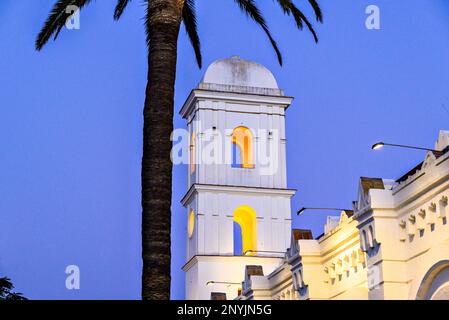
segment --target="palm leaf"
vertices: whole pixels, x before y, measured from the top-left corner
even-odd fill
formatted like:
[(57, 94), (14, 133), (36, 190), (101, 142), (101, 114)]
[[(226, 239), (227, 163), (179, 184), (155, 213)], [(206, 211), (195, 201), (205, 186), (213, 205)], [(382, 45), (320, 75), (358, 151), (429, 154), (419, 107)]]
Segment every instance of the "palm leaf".
[(278, 0), (278, 2), (282, 9), (284, 13), (288, 15), (292, 14), (295, 21), (298, 29), (302, 30), (303, 28), (303, 23), (301, 17), (296, 14), (296, 13), (292, 11), (292, 7), (295, 5), (292, 2), (292, 0)]
[(83, 7), (91, 2), (91, 0), (58, 0), (54, 6), (47, 19), (36, 40), (35, 44), (36, 50), (40, 51), (52, 36), (54, 35), (54, 41), (57, 37), (62, 28), (65, 26), (67, 19), (72, 15), (66, 11), (68, 6), (77, 6), (81, 10)]
[(309, 2), (313, 9), (315, 13), (316, 19), (318, 22), (322, 23), (323, 21), (323, 16), (322, 11), (317, 1), (315, 0), (309, 0)]
[(278, 3), (282, 9), (285, 14), (290, 15), (291, 11), (290, 8), (291, 0), (277, 0)]
[(114, 13), (114, 20), (119, 20), (125, 9), (131, 0), (118, 0), (118, 2), (115, 8)]
[(270, 42), (277, 55), (278, 59), (280, 65), (282, 65), (282, 56), (276, 42), (272, 36), (266, 23), (260, 11), (253, 0), (235, 0), (235, 1), (243, 12), (249, 17), (257, 23), (264, 31), (269, 39)]
[(197, 23), (195, 5), (195, 0), (185, 0), (182, 17), (188, 35), (192, 46), (194, 50), (197, 62), (200, 69), (202, 68), (202, 59), (200, 41), (197, 29)]
[(295, 5), (292, 4), (291, 9), (293, 15), (297, 21), (300, 20), (304, 22), (313, 36), (316, 43), (318, 42), (318, 37), (312, 25), (309, 21), (307, 17), (304, 15), (302, 11), (298, 9)]
[[(303, 13), (303, 12), (296, 7), (292, 0), (276, 0), (282, 9), (284, 13), (288, 15), (292, 15), (297, 25), (298, 29), (302, 30), (305, 22), (307, 27), (312, 34), (314, 38), (315, 42), (318, 42), (318, 38), (316, 32), (313, 27), (313, 26), (308, 19)], [(312, 6), (314, 10), (316, 17), (317, 21), (322, 22), (322, 18), (323, 19), (321, 10), (316, 0), (309, 0), (309, 2)]]

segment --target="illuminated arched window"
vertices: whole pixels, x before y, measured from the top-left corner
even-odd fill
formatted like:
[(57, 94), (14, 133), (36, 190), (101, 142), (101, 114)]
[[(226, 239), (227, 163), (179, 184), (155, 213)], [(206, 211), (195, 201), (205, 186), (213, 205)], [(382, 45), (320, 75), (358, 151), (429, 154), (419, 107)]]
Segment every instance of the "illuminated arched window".
[(192, 132), (190, 144), (190, 172), (192, 175), (195, 171), (195, 142), (196, 136), (194, 132)]
[(243, 254), (242, 239), (242, 229), (240, 225), (240, 224), (235, 221), (233, 223), (233, 245), (234, 251), (233, 249), (233, 254), (237, 256), (237, 255), (241, 255)]
[(188, 221), (188, 236), (190, 239), (193, 235), (195, 224), (195, 216), (194, 211), (192, 208), (189, 214)]
[(243, 205), (237, 208), (234, 212), (234, 221), (238, 223), (241, 230), (242, 254), (255, 254), (257, 250), (257, 232), (256, 213), (251, 207)]
[(254, 168), (254, 142), (253, 136), (251, 132), (247, 127), (239, 126), (234, 129), (232, 135), (232, 167), (250, 168)]

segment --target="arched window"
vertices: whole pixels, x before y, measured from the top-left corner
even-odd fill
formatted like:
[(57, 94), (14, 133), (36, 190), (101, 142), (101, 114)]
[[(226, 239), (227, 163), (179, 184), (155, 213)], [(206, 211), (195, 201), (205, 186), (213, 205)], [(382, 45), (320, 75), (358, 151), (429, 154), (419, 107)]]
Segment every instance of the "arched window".
[(374, 231), (372, 226), (370, 225), (368, 229), (369, 233), (368, 234), (368, 246), (371, 248), (375, 247), (374, 246)]
[(441, 260), (433, 265), (427, 272), (424, 277), (420, 285), (418, 290), (416, 300), (449, 300), (449, 260)]
[(194, 132), (192, 132), (190, 144), (190, 172), (192, 175), (195, 171), (195, 142), (196, 136)]
[(189, 214), (188, 221), (188, 236), (190, 239), (193, 235), (195, 224), (195, 216), (194, 211), (195, 210), (191, 209)]
[(243, 126), (239, 126), (234, 129), (232, 135), (232, 167), (249, 168), (254, 168), (254, 142), (253, 136), (251, 132), (248, 128)]
[(241, 231), (241, 242), (242, 250), (243, 254), (247, 254), (252, 255), (256, 254), (257, 248), (257, 230), (256, 213), (251, 207), (243, 205), (237, 208), (234, 212), (234, 221), (238, 223), (240, 227)]
[(233, 242), (234, 250), (233, 252), (235, 256), (242, 255), (243, 255), (242, 238), (242, 230), (240, 224), (235, 221), (234, 220), (233, 226), (234, 224), (233, 233)]

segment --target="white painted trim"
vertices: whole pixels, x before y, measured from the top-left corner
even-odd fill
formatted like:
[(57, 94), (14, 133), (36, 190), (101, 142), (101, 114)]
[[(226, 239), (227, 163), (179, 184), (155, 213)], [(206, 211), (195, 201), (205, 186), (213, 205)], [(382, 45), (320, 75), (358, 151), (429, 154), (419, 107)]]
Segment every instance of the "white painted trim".
[(183, 206), (187, 206), (191, 199), (194, 194), (203, 191), (217, 191), (225, 193), (238, 194), (244, 193), (250, 195), (250, 194), (269, 195), (269, 196), (276, 195), (283, 195), (290, 198), (295, 194), (297, 190), (293, 189), (287, 189), (267, 188), (257, 187), (237, 186), (217, 185), (197, 184), (193, 184), (184, 196), (181, 201)]
[(286, 109), (290, 106), (294, 98), (287, 96), (274, 96), (254, 94), (243, 93), (221, 92), (197, 89), (192, 90), (180, 111), (181, 116), (186, 119), (190, 114), (192, 108), (198, 100), (208, 100), (245, 103), (257, 105), (264, 104), (270, 106), (277, 106)]

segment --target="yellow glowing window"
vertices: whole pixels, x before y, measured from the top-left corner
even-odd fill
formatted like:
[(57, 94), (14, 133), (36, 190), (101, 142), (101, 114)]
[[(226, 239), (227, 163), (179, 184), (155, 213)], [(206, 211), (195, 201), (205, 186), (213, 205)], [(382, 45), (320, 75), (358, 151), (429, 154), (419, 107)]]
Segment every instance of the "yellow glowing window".
[(244, 254), (254, 255), (257, 250), (257, 233), (256, 212), (249, 206), (244, 205), (237, 208), (234, 212), (234, 221), (240, 225), (242, 236), (242, 250)]
[(190, 172), (192, 175), (195, 171), (195, 141), (196, 137), (194, 131), (191, 136), (190, 151)]
[(188, 221), (188, 235), (190, 239), (193, 235), (195, 224), (195, 217), (194, 210), (192, 209), (189, 214)]
[(239, 126), (234, 129), (232, 135), (233, 156), (232, 163), (232, 167), (254, 168), (254, 145), (253, 136), (251, 132), (247, 127)]

